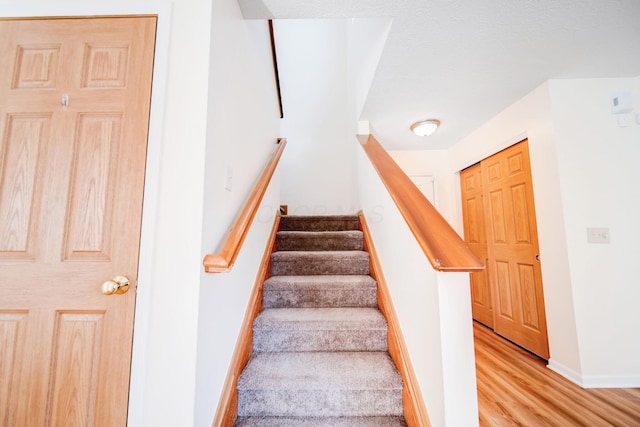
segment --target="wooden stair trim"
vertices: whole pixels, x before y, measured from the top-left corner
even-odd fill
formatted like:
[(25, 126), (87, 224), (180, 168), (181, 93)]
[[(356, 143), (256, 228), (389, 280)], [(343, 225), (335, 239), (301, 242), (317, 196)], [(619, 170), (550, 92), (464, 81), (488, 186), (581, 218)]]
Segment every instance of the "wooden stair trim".
[(259, 209), (261, 202), (270, 182), (287, 142), (285, 138), (279, 138), (277, 146), (263, 170), (253, 189), (236, 218), (225, 239), (221, 244), (220, 249), (217, 253), (206, 255), (203, 260), (204, 271), (208, 273), (217, 273), (229, 271), (233, 266), (252, 223)]
[(408, 427), (431, 427), (428, 412), (418, 383), (400, 327), (399, 322), (383, 272), (364, 213), (361, 210), (358, 214), (360, 228), (363, 233), (364, 243), (364, 250), (370, 254), (370, 275), (377, 281), (377, 288), (378, 308), (387, 320), (388, 328), (387, 332), (389, 353), (402, 377), (403, 383), (403, 413)]
[(471, 250), (464, 241), (434, 207), (396, 163), (376, 139), (373, 135), (357, 135), (360, 143), (371, 162), (433, 268), (438, 271), (449, 272), (471, 272), (480, 271), (485, 268), (483, 263)]
[(253, 322), (263, 308), (263, 285), (265, 280), (271, 276), (271, 255), (276, 249), (276, 237), (279, 229), (281, 214), (277, 212), (263, 255), (249, 299), (230, 365), (212, 425), (214, 427), (232, 427), (237, 417), (238, 399), (237, 382), (253, 351)]

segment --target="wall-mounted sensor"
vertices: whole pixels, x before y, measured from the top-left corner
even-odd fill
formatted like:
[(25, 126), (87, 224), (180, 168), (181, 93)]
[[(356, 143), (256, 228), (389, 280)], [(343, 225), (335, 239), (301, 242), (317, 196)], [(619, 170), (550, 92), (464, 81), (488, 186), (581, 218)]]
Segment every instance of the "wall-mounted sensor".
[(628, 113), (632, 111), (633, 107), (632, 96), (631, 92), (619, 92), (612, 95), (611, 104), (612, 113), (615, 114)]

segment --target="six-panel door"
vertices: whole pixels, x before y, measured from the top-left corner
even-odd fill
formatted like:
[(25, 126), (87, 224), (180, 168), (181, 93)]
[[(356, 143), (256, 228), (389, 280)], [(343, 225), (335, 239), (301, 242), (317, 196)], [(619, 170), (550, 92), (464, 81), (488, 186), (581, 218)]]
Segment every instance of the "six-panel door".
[[(4, 426), (126, 426), (134, 307), (138, 257), (156, 17), (122, 18), (22, 20), (0, 20), (0, 424)], [(102, 283), (118, 275), (127, 276), (133, 284), (129, 292), (107, 296), (101, 290)]]

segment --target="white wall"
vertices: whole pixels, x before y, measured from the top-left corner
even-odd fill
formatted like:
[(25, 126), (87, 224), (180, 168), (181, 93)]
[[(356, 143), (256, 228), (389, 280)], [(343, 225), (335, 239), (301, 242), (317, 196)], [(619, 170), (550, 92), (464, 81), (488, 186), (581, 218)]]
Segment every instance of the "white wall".
[(359, 192), (361, 205), (373, 236), (375, 246), (381, 261), (392, 299), (399, 318), (400, 325), (433, 426), (476, 426), (478, 422), (470, 295), (467, 275), (463, 273), (437, 273), (432, 268), (361, 147), (357, 148)]
[(348, 72), (351, 108), (354, 115), (354, 125), (360, 118), (383, 50), (393, 21), (392, 18), (360, 18), (347, 20), (348, 54)]
[[(203, 236), (201, 259), (204, 254), (215, 252), (247, 197), (270, 155), (274, 151), (279, 133), (279, 113), (267, 21), (258, 20), (252, 21), (243, 20), (238, 4), (233, 0), (214, 0), (212, 13), (207, 136)], [(213, 419), (257, 271), (274, 218), (280, 203), (280, 183), (277, 170), (238, 258), (231, 272), (216, 274), (202, 273), (198, 316), (198, 340), (194, 426), (210, 426)], [(231, 191), (225, 190), (225, 168), (232, 171)]]
[[(626, 79), (555, 80), (544, 84), (489, 121), (450, 150), (451, 174), (458, 180), (458, 171), (526, 137), (529, 142), (549, 337), (550, 355), (549, 367), (582, 386), (638, 386), (640, 382), (640, 343), (637, 339), (640, 319), (637, 315), (637, 303), (640, 291), (631, 268), (637, 250), (633, 243), (640, 235), (637, 219), (640, 210), (637, 206), (639, 171), (635, 165), (640, 149), (640, 126), (633, 124), (627, 128), (619, 128), (609, 108), (609, 96), (617, 90), (631, 90), (638, 100), (638, 78)], [(611, 245), (586, 244), (586, 227), (611, 227)], [(459, 188), (457, 183), (450, 191), (456, 192), (457, 206), (456, 221), (460, 230), (462, 225)]]
[(288, 139), (288, 150), (283, 154), (281, 175), (282, 203), (289, 205), (289, 214), (352, 214), (357, 211), (356, 196), (355, 162), (354, 127), (348, 107), (347, 50), (347, 20), (279, 20), (274, 22), (282, 87), (284, 118), (281, 123), (282, 136)]
[(251, 291), (255, 282), (257, 270), (266, 247), (265, 243), (273, 224), (275, 213), (279, 205), (279, 185), (277, 170), (264, 198), (262, 205), (232, 270), (227, 273), (209, 274), (202, 280), (198, 332), (198, 354), (194, 426), (210, 427), (214, 417), (236, 343)]
[[(616, 79), (555, 80), (549, 82), (555, 125), (560, 184), (562, 194), (571, 279), (573, 289), (581, 363), (580, 379), (583, 385), (590, 387), (640, 387), (640, 317), (638, 309), (640, 298), (640, 284), (635, 269), (639, 252), (637, 243), (640, 239), (640, 169), (637, 164), (640, 157), (640, 125), (635, 123), (635, 115), (640, 112), (640, 78)], [(618, 127), (617, 117), (611, 114), (610, 98), (617, 91), (632, 91), (635, 106), (629, 127)], [(611, 244), (587, 244), (586, 227), (610, 227)]]
[[(139, 369), (145, 369), (143, 388), (145, 398), (138, 422), (142, 425), (154, 425), (165, 426), (192, 423), (195, 386), (195, 362), (199, 272), (199, 262), (202, 232), (202, 197), (204, 181), (204, 167), (203, 154), (205, 150), (209, 36), (210, 6), (193, 0), (174, 4), (173, 10), (163, 132), (162, 154), (158, 189), (157, 226), (154, 245), (155, 253), (151, 283), (146, 284), (151, 288), (147, 331), (137, 329), (134, 333), (134, 347), (137, 334), (146, 334), (145, 358)], [(167, 390), (180, 390), (180, 393), (168, 393)]]

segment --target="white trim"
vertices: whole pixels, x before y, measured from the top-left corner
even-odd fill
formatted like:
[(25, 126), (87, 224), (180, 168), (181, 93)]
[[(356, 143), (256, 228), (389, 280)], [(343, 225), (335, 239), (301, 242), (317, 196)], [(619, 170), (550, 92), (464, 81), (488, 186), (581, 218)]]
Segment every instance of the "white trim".
[(522, 132), (516, 135), (515, 135), (485, 149), (478, 155), (471, 158), (461, 160), (455, 165), (451, 169), (453, 173), (459, 172), (491, 156), (524, 140), (529, 138), (528, 132)]
[(147, 343), (151, 296), (148, 287), (153, 278), (153, 252), (156, 228), (157, 212), (157, 195), (159, 191), (160, 175), (160, 156), (162, 147), (164, 104), (168, 75), (168, 56), (170, 44), (171, 0), (142, 1), (126, 2), (122, 1), (108, 2), (101, 1), (75, 2), (40, 1), (10, 1), (0, 0), (0, 18), (79, 16), (157, 15), (158, 19), (157, 24), (148, 143), (140, 249), (137, 296), (135, 317), (128, 418), (128, 425), (137, 426), (144, 426), (144, 411), (147, 393), (145, 389), (146, 377)]
[(0, 0), (0, 18), (46, 17), (53, 17), (100, 16), (135, 15), (166, 15), (171, 9), (171, 0), (139, 1), (128, 2), (124, 1), (107, 2), (102, 0), (80, 2), (76, 1), (47, 1), (27, 0), (23, 1), (7, 0)]
[(602, 375), (588, 375), (583, 377), (583, 388), (640, 388), (640, 376)]
[(640, 388), (640, 375), (582, 375), (563, 365), (552, 360), (549, 360), (547, 367), (567, 379), (581, 387), (586, 389), (593, 388)]
[(158, 202), (157, 198), (160, 188), (160, 173), (166, 88), (167, 88), (169, 57), (171, 13), (171, 1), (163, 1), (154, 8), (147, 4), (147, 9), (154, 9), (158, 17), (156, 33), (156, 38), (148, 142), (140, 249), (138, 273), (138, 283), (134, 327), (128, 417), (128, 426), (145, 426), (145, 412), (147, 392), (146, 387), (146, 370), (148, 355), (149, 320), (151, 309), (151, 296), (150, 287), (153, 282), (153, 268)]
[(549, 359), (547, 367), (570, 381), (583, 388), (582, 376), (578, 373), (567, 367), (551, 359)]
[[(429, 200), (434, 207), (438, 207), (438, 198), (437, 191), (436, 178), (434, 174), (408, 174), (407, 176), (411, 179), (414, 184), (422, 191), (418, 185), (419, 184), (415, 182), (414, 178), (426, 178), (430, 180), (431, 188), (431, 196), (433, 200)], [(427, 199), (429, 199), (428, 195), (423, 193)]]

